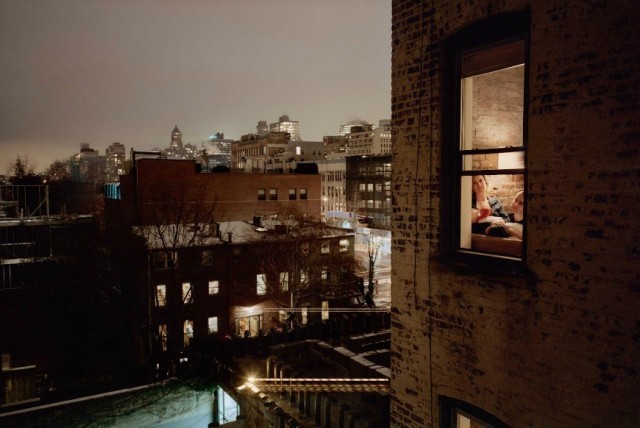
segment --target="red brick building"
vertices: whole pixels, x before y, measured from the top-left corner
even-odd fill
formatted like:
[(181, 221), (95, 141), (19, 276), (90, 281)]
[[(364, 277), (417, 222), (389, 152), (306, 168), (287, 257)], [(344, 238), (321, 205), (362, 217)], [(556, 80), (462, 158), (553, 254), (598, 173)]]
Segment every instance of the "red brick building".
[[(474, 2), (393, 0), (392, 36), (393, 205), (392, 340), (392, 427), (501, 426), (526, 427), (640, 426), (640, 318), (638, 314), (640, 265), (638, 209), (640, 205), (639, 145), (639, 37), (640, 3), (623, 1), (591, 2), (564, 0), (551, 2), (479, 0)], [(524, 191), (522, 219), (505, 217), (519, 212), (520, 205), (512, 203)], [(511, 234), (520, 228), (522, 240)]]
[(200, 198), (200, 202), (215, 204), (219, 221), (240, 220), (251, 221), (254, 216), (269, 216), (285, 209), (294, 209), (314, 218), (320, 218), (320, 174), (289, 174), (199, 173), (193, 160), (138, 159), (129, 175), (122, 176), (120, 185), (121, 201), (116, 203), (120, 205), (124, 215), (132, 215), (135, 223), (142, 224), (150, 222), (150, 214), (161, 198), (166, 198), (174, 192), (176, 198), (184, 196), (185, 192), (189, 191), (188, 197), (192, 196)]

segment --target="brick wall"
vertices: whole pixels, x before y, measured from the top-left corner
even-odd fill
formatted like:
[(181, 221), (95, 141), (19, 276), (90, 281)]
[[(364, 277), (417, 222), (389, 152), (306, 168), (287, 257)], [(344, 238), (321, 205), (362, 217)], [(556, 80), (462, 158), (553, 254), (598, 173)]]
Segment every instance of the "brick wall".
[[(425, 1), (393, 0), (392, 113), (394, 131), (392, 321), (392, 425), (399, 427), (439, 426), (438, 395), (459, 399), (485, 410), (513, 427), (640, 426), (640, 228), (636, 211), (640, 206), (639, 57), (638, 47), (640, 3), (627, 1), (589, 2), (570, 0), (531, 3), (523, 0)], [(531, 41), (529, 53), (528, 160), (526, 274), (495, 273), (475, 266), (452, 266), (441, 258), (441, 161), (442, 41), (464, 27), (489, 15), (530, 7)]]

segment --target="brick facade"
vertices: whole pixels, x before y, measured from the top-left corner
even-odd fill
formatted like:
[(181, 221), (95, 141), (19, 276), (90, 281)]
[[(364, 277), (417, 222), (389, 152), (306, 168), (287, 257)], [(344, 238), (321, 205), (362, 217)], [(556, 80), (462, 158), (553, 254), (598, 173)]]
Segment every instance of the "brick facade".
[[(640, 426), (640, 317), (637, 310), (640, 297), (640, 228), (636, 211), (640, 206), (638, 99), (640, 54), (638, 47), (640, 3), (627, 1), (585, 2), (570, 0), (543, 2), (480, 0), (476, 2), (439, 0), (425, 1), (393, 0), (392, 115), (394, 134), (393, 192), (392, 363), (392, 427), (437, 427), (442, 421), (439, 397), (446, 396), (474, 405), (513, 427)], [(452, 265), (441, 252), (444, 220), (441, 209), (442, 159), (442, 70), (443, 40), (469, 25), (498, 13), (530, 9), (530, 34), (528, 87), (527, 220), (524, 274), (490, 272), (476, 265)]]

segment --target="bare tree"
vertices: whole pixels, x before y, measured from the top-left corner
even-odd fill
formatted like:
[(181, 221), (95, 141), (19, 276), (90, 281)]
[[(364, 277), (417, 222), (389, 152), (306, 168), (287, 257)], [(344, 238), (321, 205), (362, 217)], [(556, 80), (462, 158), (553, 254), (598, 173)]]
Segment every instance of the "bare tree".
[(260, 265), (265, 277), (266, 294), (280, 307), (290, 307), (291, 297), (306, 291), (311, 292), (344, 289), (356, 290), (354, 272), (357, 264), (352, 252), (342, 250), (339, 245), (340, 234), (315, 219), (310, 218), (299, 212), (290, 210), (280, 210), (274, 229), (264, 233), (264, 241), (260, 247), (259, 254)]
[(204, 183), (191, 187), (184, 187), (183, 183), (173, 182), (163, 182), (151, 187), (144, 200), (138, 220), (141, 225), (140, 232), (145, 238), (148, 244), (162, 249), (169, 255), (179, 248), (192, 247), (205, 244), (218, 233), (215, 229), (216, 222), (222, 215), (215, 196), (209, 194)]

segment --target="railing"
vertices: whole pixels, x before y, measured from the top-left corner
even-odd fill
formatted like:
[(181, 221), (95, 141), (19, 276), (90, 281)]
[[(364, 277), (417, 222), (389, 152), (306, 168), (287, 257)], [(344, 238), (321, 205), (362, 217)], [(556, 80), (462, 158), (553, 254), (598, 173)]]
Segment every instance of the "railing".
[(0, 218), (21, 218), (44, 217), (49, 217), (49, 197), (47, 185), (0, 185)]

